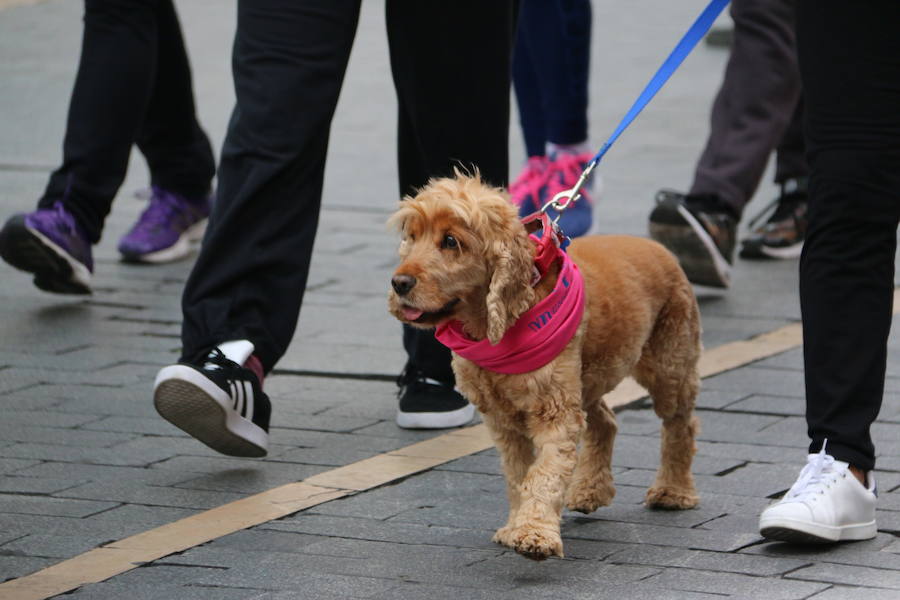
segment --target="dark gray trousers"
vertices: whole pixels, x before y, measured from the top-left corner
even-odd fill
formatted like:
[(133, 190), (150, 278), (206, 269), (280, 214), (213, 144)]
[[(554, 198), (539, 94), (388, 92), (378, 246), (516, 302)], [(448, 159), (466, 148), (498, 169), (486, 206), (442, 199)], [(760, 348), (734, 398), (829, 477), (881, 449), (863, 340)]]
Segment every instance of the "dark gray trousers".
[(771, 152), (776, 149), (776, 183), (807, 175), (801, 124), (802, 116), (801, 85), (797, 62), (794, 26), (795, 0), (732, 0), (730, 9), (734, 24), (733, 44), (722, 84), (713, 104), (709, 137), (696, 169), (690, 194), (714, 194), (733, 207), (738, 215), (753, 196), (763, 175)]

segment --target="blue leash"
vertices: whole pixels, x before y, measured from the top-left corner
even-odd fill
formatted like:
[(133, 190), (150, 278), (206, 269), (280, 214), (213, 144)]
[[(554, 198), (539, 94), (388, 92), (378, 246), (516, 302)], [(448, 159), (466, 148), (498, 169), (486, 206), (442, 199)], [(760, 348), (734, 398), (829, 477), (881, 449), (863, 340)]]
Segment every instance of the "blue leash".
[[(668, 80), (703, 37), (727, 5), (729, 0), (710, 0), (709, 5), (705, 8), (682, 38), (650, 81), (615, 130), (586, 167), (573, 188), (556, 194), (540, 211), (544, 212), (551, 207), (560, 212), (580, 197), (580, 190), (602, 158), (612, 145)], [(562, 198), (569, 198), (565, 203), (558, 202)]]

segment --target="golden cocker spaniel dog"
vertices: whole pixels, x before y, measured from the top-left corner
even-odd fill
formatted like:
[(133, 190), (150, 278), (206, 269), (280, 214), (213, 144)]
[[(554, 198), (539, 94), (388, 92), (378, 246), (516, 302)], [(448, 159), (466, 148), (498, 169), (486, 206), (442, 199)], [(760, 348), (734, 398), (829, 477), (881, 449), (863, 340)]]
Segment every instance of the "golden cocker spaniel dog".
[[(460, 391), (480, 410), (500, 453), (507, 484), (510, 511), (507, 523), (496, 532), (493, 540), (537, 561), (563, 552), (560, 529), (562, 507), (588, 513), (611, 502), (615, 493), (610, 466), (616, 427), (615, 415), (602, 398), (629, 374), (649, 391), (656, 414), (662, 419), (660, 468), (645, 497), (648, 507), (686, 510), (698, 504), (691, 468), (699, 425), (693, 410), (699, 387), (698, 359), (701, 353), (699, 312), (694, 294), (675, 258), (659, 244), (643, 238), (611, 235), (577, 238), (567, 250), (583, 278), (583, 315), (559, 354), (545, 365), (524, 373), (490, 370), (454, 352), (452, 365)], [(539, 245), (530, 237), (504, 191), (484, 184), (477, 173), (472, 177), (458, 172), (454, 178), (434, 179), (413, 198), (405, 199), (390, 221), (401, 232), (400, 263), (393, 276), (388, 308), (396, 318), (417, 327), (428, 328), (454, 323), (468, 340), (497, 345), (522, 315), (559, 287), (561, 263), (555, 261), (536, 284), (534, 261)]]

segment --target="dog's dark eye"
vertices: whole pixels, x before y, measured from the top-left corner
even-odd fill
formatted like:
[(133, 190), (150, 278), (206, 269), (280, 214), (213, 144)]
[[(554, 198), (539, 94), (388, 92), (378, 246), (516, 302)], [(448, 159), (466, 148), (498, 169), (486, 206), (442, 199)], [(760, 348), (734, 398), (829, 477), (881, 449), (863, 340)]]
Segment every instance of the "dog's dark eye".
[(447, 233), (444, 237), (441, 243), (441, 248), (446, 249), (455, 249), (459, 247), (459, 244), (455, 237)]

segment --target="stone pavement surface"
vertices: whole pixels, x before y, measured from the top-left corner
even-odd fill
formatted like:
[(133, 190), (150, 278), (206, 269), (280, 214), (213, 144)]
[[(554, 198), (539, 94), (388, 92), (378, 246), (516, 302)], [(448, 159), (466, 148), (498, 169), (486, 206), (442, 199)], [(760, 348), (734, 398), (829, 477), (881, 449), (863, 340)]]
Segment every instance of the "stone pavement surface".
[[(151, 403), (151, 383), (157, 369), (178, 359), (181, 290), (191, 262), (145, 268), (119, 263), (114, 245), (142, 208), (131, 192), (146, 185), (146, 169), (137, 153), (96, 252), (95, 294), (85, 300), (39, 293), (24, 275), (0, 264), (0, 581), (20, 577), (104, 544), (293, 481), (437, 435), (396, 428), (394, 377), (403, 364), (398, 325), (385, 312), (385, 297), (397, 242), (383, 225), (397, 199), (394, 141), (395, 111), (384, 32), (383, 1), (367, 0), (333, 130), (323, 211), (309, 287), (294, 345), (266, 386), (274, 401), (272, 451), (263, 461), (218, 456), (157, 417)], [(699, 509), (676, 513), (647, 511), (640, 503), (657, 464), (658, 421), (644, 402), (622, 411), (614, 459), (618, 492), (613, 505), (588, 516), (566, 514), (562, 525), (567, 557), (535, 564), (489, 542), (507, 509), (496, 451), (491, 449), (362, 494), (324, 504), (153, 562), (71, 594), (72, 598), (202, 599), (459, 598), (645, 598), (892, 599), (900, 597), (900, 341), (893, 335), (884, 408), (874, 431), (879, 453), (879, 535), (874, 541), (812, 549), (764, 542), (755, 532), (758, 512), (792, 483), (806, 455), (801, 349), (795, 349), (705, 380), (698, 408), (703, 425), (695, 469), (702, 500)], [(0, 204), (4, 214), (31, 209), (57, 160), (81, 36), (81, 3), (70, 0), (0, 4)], [(643, 234), (656, 189), (686, 186), (707, 131), (707, 113), (728, 53), (701, 45), (609, 154), (602, 169), (605, 192), (596, 207), (597, 231)], [(605, 139), (704, 1), (595, 2), (590, 117), (595, 145)], [(699, 292), (707, 349), (797, 322), (796, 262), (757, 263), (738, 261), (733, 289), (726, 293)], [(219, 0), (178, 1), (194, 69), (200, 119), (219, 148), (233, 101), (229, 64), (235, 6)], [(775, 194), (767, 179), (749, 212)], [(510, 137), (514, 158), (523, 157), (516, 124)]]

